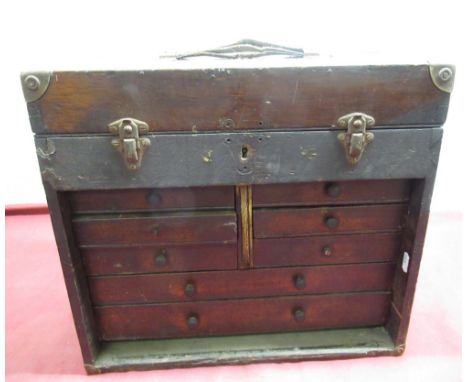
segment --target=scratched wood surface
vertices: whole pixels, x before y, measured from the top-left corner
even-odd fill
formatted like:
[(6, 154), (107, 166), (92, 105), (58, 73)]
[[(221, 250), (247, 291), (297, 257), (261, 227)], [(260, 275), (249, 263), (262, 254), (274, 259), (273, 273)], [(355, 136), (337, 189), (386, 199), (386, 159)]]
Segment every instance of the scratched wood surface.
[(246, 271), (224, 271), (154, 274), (119, 276), (107, 276), (89, 277), (88, 282), (92, 300), (95, 305), (171, 302), (198, 301), (234, 298), (241, 298), (347, 292), (378, 291), (384, 291), (389, 290), (392, 283), (395, 263), (368, 264), (313, 267), (262, 269)]
[(211, 187), (207, 188), (197, 187), (187, 187), (183, 188), (162, 188), (122, 190), (69, 192), (71, 206), (75, 213), (106, 212), (144, 211), (161, 210), (188, 209), (223, 208), (234, 208), (234, 187)]
[(105, 216), (101, 217), (87, 216), (74, 219), (73, 225), (77, 241), (80, 246), (104, 245), (149, 244), (173, 243), (210, 242), (237, 242), (237, 221), (235, 212), (192, 212), (194, 213), (170, 214), (162, 214), (147, 216)]
[(252, 187), (253, 206), (258, 207), (316, 205), (351, 204), (370, 203), (383, 203), (404, 201), (409, 199), (410, 183), (408, 180), (388, 179), (390, 180), (353, 181), (331, 182), (320, 182), (298, 183), (263, 185), (256, 185)]
[[(372, 232), (390, 230), (396, 231), (402, 228), (403, 217), (408, 207), (404, 204), (388, 205), (350, 206), (340, 207), (293, 208), (275, 209), (271, 208), (265, 209), (255, 209), (253, 214), (254, 238), (282, 237), (292, 237), (324, 234)], [(327, 226), (328, 219), (336, 219), (336, 226)]]
[[(245, 299), (226, 301), (191, 302), (175, 304), (132, 305), (96, 307), (95, 312), (100, 331), (101, 340), (110, 340), (186, 337), (249, 333), (263, 333), (283, 331), (300, 331), (324, 328), (355, 327), (382, 325), (386, 321), (390, 300), (390, 293), (365, 293), (307, 296), (277, 297), (266, 299)], [(300, 308), (304, 313), (303, 320), (296, 320), (293, 313)], [(196, 325), (190, 326), (187, 321), (190, 316), (197, 316)]]
[(81, 248), (81, 254), (88, 275), (128, 274), (195, 271), (229, 269), (237, 269), (237, 243), (226, 244), (221, 243), (198, 243), (183, 245), (179, 244), (140, 246)]
[[(134, 71), (122, 72), (54, 72), (48, 90), (42, 98), (28, 105), (33, 130), (39, 134), (70, 133), (108, 133), (107, 124), (124, 117), (131, 117), (147, 122), (151, 131), (186, 131), (191, 132), (217, 130), (254, 129), (278, 129), (328, 127), (334, 126), (338, 118), (350, 112), (359, 111), (372, 115), (375, 119), (377, 126), (396, 125), (439, 125), (444, 123), (448, 107), (449, 94), (438, 90), (432, 83), (427, 65), (411, 66), (373, 66), (234, 69)], [(233, 122), (223, 127), (222, 121), (227, 119)]]
[(254, 267), (278, 267), (300, 265), (314, 265), (360, 263), (386, 261), (395, 261), (401, 247), (401, 235), (398, 231), (393, 233), (338, 235), (327, 235), (307, 237), (276, 238), (260, 239), (254, 240)]

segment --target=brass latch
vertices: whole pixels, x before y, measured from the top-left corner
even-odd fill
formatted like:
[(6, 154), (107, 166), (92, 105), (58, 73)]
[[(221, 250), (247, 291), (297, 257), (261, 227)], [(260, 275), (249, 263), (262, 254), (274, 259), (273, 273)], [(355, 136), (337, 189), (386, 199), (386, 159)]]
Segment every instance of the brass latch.
[(343, 144), (348, 162), (354, 165), (360, 160), (368, 144), (374, 140), (374, 134), (366, 131), (366, 128), (374, 126), (375, 122), (374, 118), (363, 113), (356, 112), (354, 113), (348, 114), (339, 118), (337, 122), (338, 126), (343, 128), (347, 128), (347, 133), (338, 133), (338, 140)]
[(111, 143), (121, 154), (128, 169), (134, 171), (140, 168), (143, 155), (146, 148), (150, 146), (151, 142), (148, 138), (143, 138), (139, 135), (149, 131), (148, 123), (131, 118), (124, 118), (113, 122), (108, 125), (109, 131), (114, 134), (118, 134), (120, 137), (112, 139)]

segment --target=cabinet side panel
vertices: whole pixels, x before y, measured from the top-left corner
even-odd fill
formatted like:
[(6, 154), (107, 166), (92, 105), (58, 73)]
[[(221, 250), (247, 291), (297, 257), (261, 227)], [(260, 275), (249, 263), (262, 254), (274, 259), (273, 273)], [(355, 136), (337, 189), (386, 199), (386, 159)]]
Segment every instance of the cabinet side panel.
[(69, 205), (69, 201), (63, 193), (59, 193), (48, 184), (44, 182), (44, 186), (49, 207), (53, 228), (58, 249), (63, 273), (76, 329), (85, 365), (91, 364), (95, 361), (99, 347), (99, 343), (96, 334), (92, 309), (85, 274), (79, 252), (75, 245), (71, 225), (71, 217)]
[(433, 168), (424, 179), (414, 180), (409, 205), (409, 209), (403, 234), (402, 248), (398, 257), (393, 288), (392, 308), (389, 323), (388, 321), (387, 328), (392, 336), (396, 346), (403, 351), (405, 344), (419, 271), (430, 210), (431, 199), (434, 186), (441, 140), (435, 141), (432, 149), (434, 156), (432, 162)]

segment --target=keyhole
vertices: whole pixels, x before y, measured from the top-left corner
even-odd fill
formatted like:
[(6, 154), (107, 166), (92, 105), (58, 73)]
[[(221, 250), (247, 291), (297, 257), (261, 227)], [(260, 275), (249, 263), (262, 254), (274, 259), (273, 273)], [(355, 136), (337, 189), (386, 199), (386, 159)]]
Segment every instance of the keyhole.
[(247, 146), (243, 146), (241, 150), (241, 157), (243, 160), (247, 159), (248, 155), (248, 148)]

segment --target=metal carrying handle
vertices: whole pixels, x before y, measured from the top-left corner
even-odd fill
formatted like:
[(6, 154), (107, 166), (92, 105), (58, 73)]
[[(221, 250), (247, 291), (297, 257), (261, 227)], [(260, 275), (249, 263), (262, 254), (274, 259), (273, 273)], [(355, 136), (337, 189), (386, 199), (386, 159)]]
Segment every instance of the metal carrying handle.
[(304, 51), (301, 49), (282, 46), (258, 41), (249, 39), (244, 39), (232, 44), (213, 49), (177, 55), (176, 59), (181, 60), (193, 57), (200, 57), (204, 56), (230, 59), (249, 58), (253, 58), (272, 55), (284, 55), (290, 58), (300, 58), (304, 57)]

